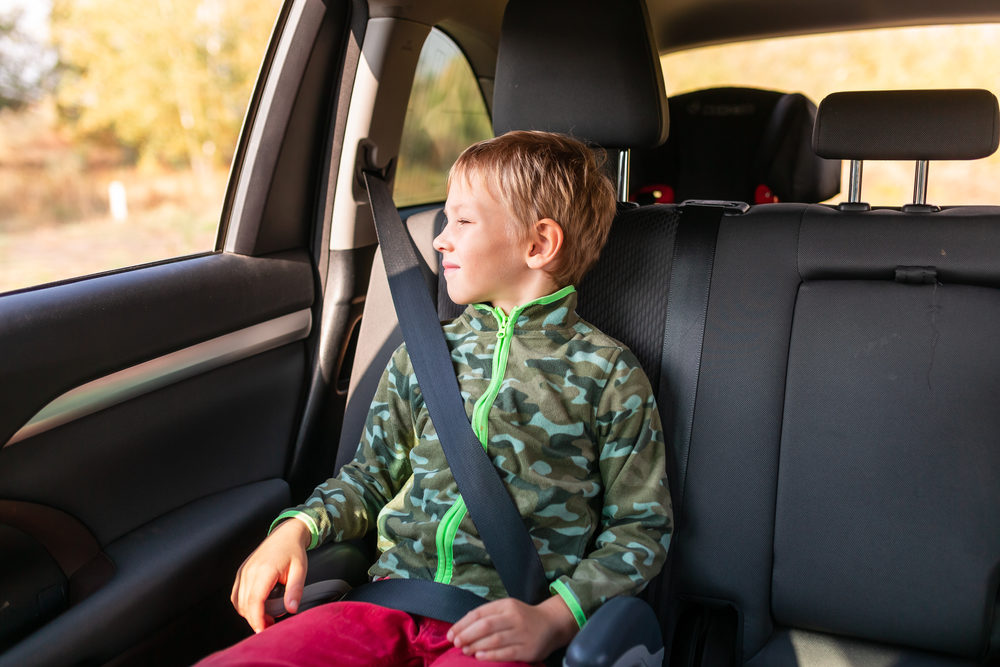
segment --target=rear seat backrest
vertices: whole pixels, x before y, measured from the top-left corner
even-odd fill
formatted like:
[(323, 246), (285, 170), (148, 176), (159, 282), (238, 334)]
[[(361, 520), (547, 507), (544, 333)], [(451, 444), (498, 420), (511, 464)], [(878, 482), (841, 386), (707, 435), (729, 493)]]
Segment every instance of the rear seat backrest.
[(637, 151), (633, 156), (630, 192), (632, 200), (642, 204), (680, 202), (689, 199), (737, 200), (752, 203), (771, 203), (777, 201), (812, 203), (826, 200), (836, 195), (840, 186), (840, 161), (820, 158), (812, 151), (811, 142), (816, 106), (802, 94), (746, 88), (728, 87), (700, 90), (671, 97), (669, 102), (671, 134), (661, 147), (647, 151)]
[[(1000, 572), (1000, 415), (995, 406), (1000, 372), (1000, 207), (957, 207), (934, 213), (897, 210), (841, 211), (827, 206), (758, 206), (740, 220), (723, 220), (718, 240), (682, 515), (675, 545), (674, 595), (700, 609), (732, 608), (738, 619), (737, 665), (866, 664), (972, 665), (983, 661), (999, 622), (995, 616)], [(820, 114), (818, 141), (827, 127), (837, 126), (843, 157), (878, 159), (891, 155), (925, 156), (920, 133), (884, 136), (872, 143), (868, 125), (879, 124), (889, 131), (897, 124), (881, 116), (888, 101), (863, 96), (851, 101), (857, 132)], [(965, 136), (940, 108), (912, 107), (903, 126), (942, 127), (951, 145), (936, 147), (934, 157), (983, 155), (996, 149), (997, 100), (980, 96), (973, 125), (988, 135)], [(962, 93), (950, 107), (956, 114), (970, 111)]]

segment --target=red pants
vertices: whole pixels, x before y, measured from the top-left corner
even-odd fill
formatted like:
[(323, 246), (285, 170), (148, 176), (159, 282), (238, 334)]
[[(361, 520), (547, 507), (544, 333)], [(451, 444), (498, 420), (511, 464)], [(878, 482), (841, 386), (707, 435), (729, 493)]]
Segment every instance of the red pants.
[(217, 667), (225, 665), (254, 665), (273, 667), (510, 667), (524, 667), (529, 663), (513, 662), (484, 662), (465, 655), (448, 641), (446, 636), (450, 623), (361, 602), (336, 602), (317, 607), (289, 617), (260, 633), (246, 639), (227, 649), (211, 655), (198, 663), (198, 667)]

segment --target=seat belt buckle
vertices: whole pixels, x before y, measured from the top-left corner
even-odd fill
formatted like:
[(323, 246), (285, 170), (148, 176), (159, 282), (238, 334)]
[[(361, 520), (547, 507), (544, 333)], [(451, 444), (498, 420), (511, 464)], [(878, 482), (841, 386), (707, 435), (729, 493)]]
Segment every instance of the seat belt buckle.
[(723, 215), (732, 216), (745, 214), (749, 211), (750, 205), (744, 202), (729, 200), (715, 200), (689, 199), (682, 202), (679, 206), (680, 209), (690, 206), (717, 208), (723, 209)]

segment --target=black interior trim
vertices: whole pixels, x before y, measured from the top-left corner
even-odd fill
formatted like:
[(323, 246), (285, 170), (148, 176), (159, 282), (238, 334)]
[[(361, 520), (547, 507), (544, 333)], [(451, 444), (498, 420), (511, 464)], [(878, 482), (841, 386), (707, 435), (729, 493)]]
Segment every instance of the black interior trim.
[(155, 520), (108, 545), (106, 551), (117, 567), (117, 572), (106, 585), (83, 602), (71, 608), (0, 656), (0, 667), (22, 667), (26, 665), (58, 665), (100, 663), (125, 650), (161, 625), (222, 586), (228, 587), (240, 558), (233, 555), (249, 552), (274, 515), (289, 503), (288, 486), (283, 480), (272, 479), (243, 486), (199, 500)]
[(4, 442), (53, 398), (90, 380), (163, 354), (265, 320), (311, 306), (313, 298), (312, 268), (304, 251), (258, 258), (227, 254), (214, 254), (6, 296), (0, 300), (0, 348), (8, 352), (0, 356), (0, 403), (5, 407), (0, 416), (0, 442)]

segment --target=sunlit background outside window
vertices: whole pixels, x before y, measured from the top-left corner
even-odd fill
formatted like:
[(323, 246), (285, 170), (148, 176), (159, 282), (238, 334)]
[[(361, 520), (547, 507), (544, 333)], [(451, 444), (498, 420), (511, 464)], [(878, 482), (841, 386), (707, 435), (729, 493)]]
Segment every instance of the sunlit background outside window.
[(394, 186), (394, 200), (397, 206), (404, 207), (442, 201), (445, 196), (448, 170), (463, 150), (472, 143), (492, 137), (492, 125), (481, 91), (469, 64), (455, 43), (438, 30), (432, 30), (422, 48), (415, 74), (402, 132), (399, 157)]
[(8, 290), (214, 249), (228, 171), (249, 97), (281, 0), (149, 0), (0, 0), (0, 292)]
[[(929, 88), (983, 88), (1000, 94), (1000, 77), (994, 64), (1000, 61), (1000, 26), (993, 24), (976, 24), (960, 26), (939, 26), (875, 30), (776, 39), (708, 47), (661, 58), (668, 94), (721, 86), (743, 86), (802, 93), (818, 105), (825, 96), (836, 91)], [(928, 202), (939, 205), (976, 204), (1000, 204), (1000, 153), (979, 161), (932, 161), (929, 171)], [(914, 162), (865, 162), (862, 199), (874, 205), (898, 206), (913, 201)], [(845, 161), (841, 192), (834, 202), (846, 199), (847, 181)]]
[[(231, 160), (246, 107), (281, 0), (0, 0), (0, 292), (213, 249)], [(719, 86), (747, 86), (802, 93), (817, 103), (828, 93), (841, 90), (976, 87), (1000, 91), (991, 63), (1000, 61), (1000, 25), (974, 25), (869, 31), (770, 40), (709, 47), (662, 58), (668, 94)], [(424, 46), (404, 127), (395, 193), (400, 207), (443, 200), (447, 168), (465, 145), (490, 134), (489, 119), (476, 80), (458, 48), (436, 30)], [(931, 164), (928, 200), (939, 205), (999, 203), (1000, 156), (972, 162), (939, 162)], [(877, 205), (901, 205), (912, 200), (913, 163), (866, 163), (863, 199)]]

